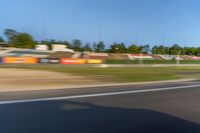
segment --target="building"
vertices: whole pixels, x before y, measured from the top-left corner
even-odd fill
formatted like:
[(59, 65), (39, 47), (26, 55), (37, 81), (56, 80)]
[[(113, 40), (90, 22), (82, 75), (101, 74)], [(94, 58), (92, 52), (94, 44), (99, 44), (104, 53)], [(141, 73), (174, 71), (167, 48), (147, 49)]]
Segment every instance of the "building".
[(52, 51), (58, 52), (56, 51), (68, 52), (72, 52), (73, 54), (74, 50), (67, 48), (67, 46), (63, 44), (52, 44)]
[(36, 45), (35, 48), (36, 50), (41, 51), (45, 51), (49, 50), (48, 46), (43, 44), (38, 44), (40, 45)]
[(0, 47), (8, 47), (8, 43), (4, 42), (0, 42)]

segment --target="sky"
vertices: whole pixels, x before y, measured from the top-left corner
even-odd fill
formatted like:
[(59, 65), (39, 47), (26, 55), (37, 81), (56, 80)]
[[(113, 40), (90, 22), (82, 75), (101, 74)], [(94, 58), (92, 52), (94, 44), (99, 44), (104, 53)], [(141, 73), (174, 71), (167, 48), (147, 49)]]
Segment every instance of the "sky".
[(72, 41), (74, 39), (79, 39), (85, 42), (103, 41), (108, 45), (114, 42), (124, 42), (127, 46), (136, 43), (140, 45), (150, 44), (151, 45), (163, 44), (168, 46), (177, 43), (183, 46), (200, 46), (200, 0), (0, 0), (0, 36), (3, 36), (3, 31), (7, 28), (14, 29), (20, 32), (25, 32), (30, 34), (37, 40), (44, 40), (51, 39)]

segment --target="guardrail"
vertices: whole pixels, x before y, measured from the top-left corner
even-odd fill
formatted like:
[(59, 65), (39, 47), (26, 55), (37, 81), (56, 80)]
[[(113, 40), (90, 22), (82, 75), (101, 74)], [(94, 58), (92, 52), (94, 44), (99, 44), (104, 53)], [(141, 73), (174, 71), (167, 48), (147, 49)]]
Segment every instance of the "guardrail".
[(175, 60), (143, 60), (142, 62), (139, 60), (110, 60), (94, 59), (90, 59), (72, 58), (45, 58), (27, 57), (4, 57), (0, 58), (0, 63), (5, 64), (55, 64), (72, 65), (76, 65), (95, 64), (99, 64), (106, 65), (104, 64), (111, 65), (117, 65), (115, 66), (122, 65), (128, 65), (141, 66), (145, 65), (143, 66), (149, 65), (147, 66), (154, 65), (152, 66), (158, 65), (160, 66), (165, 65), (163, 66), (172, 65), (180, 65), (182, 66), (187, 64), (191, 65), (200, 64), (200, 60), (179, 60), (178, 62)]

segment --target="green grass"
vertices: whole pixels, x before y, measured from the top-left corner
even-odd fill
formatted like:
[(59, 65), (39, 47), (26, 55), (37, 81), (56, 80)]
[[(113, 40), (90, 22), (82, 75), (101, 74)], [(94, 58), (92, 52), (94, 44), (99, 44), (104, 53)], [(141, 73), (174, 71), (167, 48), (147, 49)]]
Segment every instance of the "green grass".
[[(36, 67), (32, 66), (28, 67), (19, 67), (22, 68), (38, 70), (44, 70), (58, 72), (69, 74), (71, 74), (85, 76), (85, 78), (89, 78), (94, 79), (105, 82), (134, 82), (151, 81), (170, 80), (174, 79), (189, 78), (200, 77), (200, 67), (150, 67), (136, 67), (112, 68), (105, 68), (85, 67), (69, 67), (61, 66), (53, 67), (49, 65), (49, 66)], [(15, 66), (11, 67), (12, 68)]]
[[(105, 60), (105, 63), (108, 64), (139, 64), (140, 61), (136, 60)], [(176, 64), (176, 61), (174, 60), (143, 60), (143, 62), (142, 60), (143, 64)], [(181, 63), (179, 64), (200, 64), (200, 61), (196, 60), (184, 60), (179, 62)]]

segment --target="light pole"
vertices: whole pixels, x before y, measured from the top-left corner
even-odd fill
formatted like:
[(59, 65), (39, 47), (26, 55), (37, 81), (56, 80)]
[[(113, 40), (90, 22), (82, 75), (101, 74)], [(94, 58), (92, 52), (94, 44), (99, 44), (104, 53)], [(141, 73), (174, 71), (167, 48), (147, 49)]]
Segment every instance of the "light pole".
[(176, 59), (176, 63), (177, 65), (180, 64), (180, 51), (177, 51)]
[(139, 56), (139, 64), (143, 64), (142, 53), (140, 51)]

